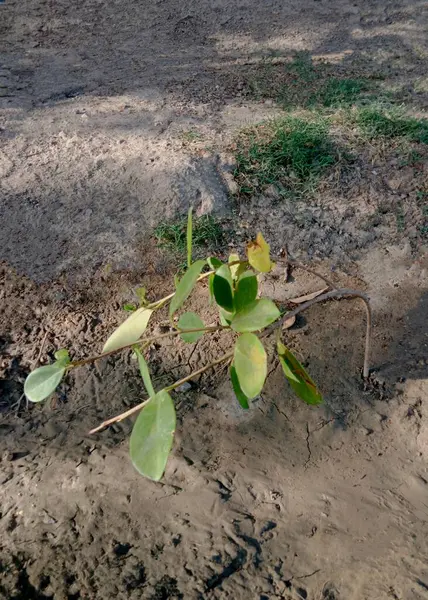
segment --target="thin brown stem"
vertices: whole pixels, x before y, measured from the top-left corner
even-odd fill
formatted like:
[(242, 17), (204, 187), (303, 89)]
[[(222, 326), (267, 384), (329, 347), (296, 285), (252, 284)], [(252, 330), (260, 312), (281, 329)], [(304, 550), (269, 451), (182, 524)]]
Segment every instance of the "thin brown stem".
[(362, 292), (345, 288), (330, 291), (304, 303), (292, 310), (287, 312), (277, 321), (268, 327), (263, 333), (264, 337), (279, 327), (287, 320), (306, 310), (315, 304), (333, 299), (348, 298), (360, 298), (365, 304), (367, 319), (365, 347), (365, 351), (363, 369), (363, 377), (367, 378), (369, 375), (370, 366), (369, 368), (371, 343), (372, 313), (369, 298)]
[[(166, 387), (165, 391), (169, 392), (209, 369), (233, 357), (233, 352), (226, 354), (205, 366), (185, 377)], [(151, 398), (148, 399), (126, 411), (112, 418), (105, 421), (95, 428), (88, 432), (89, 434), (93, 434), (116, 422), (121, 421), (143, 408), (148, 403)]]
[(337, 286), (335, 285), (328, 279), (323, 275), (312, 269), (298, 262), (291, 260), (290, 259), (289, 263), (292, 268), (303, 270), (319, 278), (325, 282), (332, 290), (337, 289)]
[(67, 367), (68, 370), (88, 364), (100, 359), (107, 357), (117, 352), (131, 348), (136, 345), (143, 343), (145, 346), (164, 338), (179, 335), (183, 333), (193, 333), (200, 332), (211, 333), (219, 330), (230, 329), (230, 327), (221, 325), (217, 326), (193, 329), (184, 329), (176, 330), (148, 338), (141, 338), (131, 343), (110, 351), (95, 356), (80, 360), (71, 362)]

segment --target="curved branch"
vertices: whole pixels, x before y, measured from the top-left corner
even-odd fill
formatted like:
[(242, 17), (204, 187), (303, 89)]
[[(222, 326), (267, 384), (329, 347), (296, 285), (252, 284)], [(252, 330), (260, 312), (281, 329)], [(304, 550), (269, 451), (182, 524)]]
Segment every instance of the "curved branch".
[(330, 291), (323, 294), (298, 306), (294, 309), (285, 313), (281, 318), (270, 326), (264, 331), (264, 335), (267, 335), (282, 325), (287, 320), (295, 316), (309, 308), (315, 304), (333, 299), (351, 298), (360, 298), (364, 303), (366, 310), (367, 321), (366, 330), (365, 351), (363, 369), (363, 377), (366, 379), (369, 375), (369, 369), (371, 342), (372, 316), (372, 312), (368, 296), (361, 291), (343, 288)]
[(289, 264), (292, 268), (294, 268), (299, 269), (307, 272), (319, 278), (325, 282), (332, 290), (337, 289), (337, 286), (335, 285), (328, 279), (323, 275), (312, 269), (298, 262), (291, 260), (290, 259)]

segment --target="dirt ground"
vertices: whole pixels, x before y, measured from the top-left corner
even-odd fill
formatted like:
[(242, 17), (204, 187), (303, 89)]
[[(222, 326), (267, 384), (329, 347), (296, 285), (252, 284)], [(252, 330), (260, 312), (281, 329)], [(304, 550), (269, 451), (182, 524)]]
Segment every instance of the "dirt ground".
[[(400, 92), (406, 105), (422, 115), (428, 107), (428, 8), (425, 2), (399, 0), (199, 1), (72, 0), (8, 0), (0, 6), (0, 598), (9, 600), (150, 599), (424, 600), (428, 598), (428, 245), (419, 232), (415, 206), (416, 191), (428, 188), (427, 156), (416, 167), (402, 164), (392, 154), (382, 158), (367, 149), (349, 172), (330, 182), (312, 202), (279, 202), (267, 194), (238, 205), (232, 198), (224, 171), (233, 134), (241, 127), (280, 113), (274, 101), (254, 99), (249, 90), (269, 57), (286, 62), (298, 51), (309, 51), (315, 60), (325, 59), (343, 72), (382, 73), (386, 85)], [(44, 340), (41, 362), (49, 362), (56, 348), (67, 347), (77, 357), (97, 350), (124, 315), (121, 306), (132, 298), (135, 287), (144, 283), (153, 298), (169, 291), (170, 261), (155, 248), (150, 233), (157, 222), (185, 212), (191, 203), (199, 214), (212, 212), (234, 226), (230, 244), (236, 248), (260, 228), (276, 251), (285, 246), (342, 285), (366, 290), (373, 302), (374, 322), (371, 384), (361, 381), (364, 314), (357, 301), (316, 306), (289, 331), (289, 341), (322, 389), (326, 404), (313, 409), (295, 399), (273, 361), (264, 393), (245, 415), (236, 404), (225, 371), (219, 370), (193, 382), (190, 390), (174, 394), (179, 419), (174, 447), (164, 479), (158, 485), (138, 477), (128, 458), (129, 419), (95, 436), (87, 435), (92, 426), (140, 401), (142, 390), (135, 365), (127, 354), (72, 373), (52, 399), (43, 405), (17, 409), (26, 375), (35, 363)], [(192, 347), (169, 342), (151, 350), (150, 362), (157, 383), (174, 381), (230, 347), (230, 339), (213, 336)], [(312, 278), (303, 277), (288, 285), (267, 279), (264, 286), (279, 300), (319, 286)], [(204, 288), (192, 302), (210, 320)], [(390, 212), (381, 222), (373, 220), (385, 204)]]

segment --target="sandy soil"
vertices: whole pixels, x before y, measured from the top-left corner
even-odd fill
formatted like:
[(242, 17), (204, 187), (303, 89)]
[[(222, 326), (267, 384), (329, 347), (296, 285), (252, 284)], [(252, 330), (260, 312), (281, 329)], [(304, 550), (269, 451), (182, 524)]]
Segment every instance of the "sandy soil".
[[(428, 429), (425, 420), (428, 389), (428, 252), (412, 221), (412, 196), (427, 179), (426, 160), (420, 169), (399, 166), (392, 158), (378, 168), (372, 155), (363, 156), (354, 170), (310, 205), (279, 204), (267, 195), (238, 207), (231, 202), (223, 172), (224, 152), (237, 128), (279, 113), (272, 101), (258, 102), (249, 97), (247, 85), (270, 55), (289, 60), (297, 49), (336, 63), (339, 69), (381, 73), (417, 111), (427, 109), (427, 4), (420, 2), (313, 0), (257, 3), (252, 0), (190, 4), (172, 0), (154, 2), (77, 0), (66, 2), (10, 0), (0, 6), (0, 243), (2, 264), (0, 274), (0, 598), (20, 600), (219, 598), (346, 600), (428, 599)], [(141, 388), (134, 364), (127, 355), (75, 372), (47, 404), (16, 412), (23, 382), (46, 336), (42, 361), (49, 361), (55, 348), (66, 346), (78, 356), (98, 347), (124, 315), (120, 308), (141, 282), (156, 296), (168, 289), (165, 259), (153, 249), (149, 232), (159, 220), (185, 211), (191, 202), (199, 213), (239, 214), (236, 239), (244, 239), (260, 227), (277, 250), (286, 243), (295, 255), (318, 260), (318, 268), (344, 284), (368, 290), (374, 307), (373, 379), (365, 386), (360, 377), (364, 327), (361, 306), (347, 302), (315, 308), (290, 331), (290, 342), (321, 386), (327, 402), (315, 410), (296, 401), (273, 363), (265, 392), (247, 415), (239, 411), (222, 370), (195, 381), (190, 392), (175, 394), (179, 420), (173, 454), (163, 482), (157, 485), (137, 477), (127, 457), (128, 420), (92, 438), (86, 433), (93, 425), (139, 401)], [(191, 348), (162, 343), (150, 362), (158, 380), (171, 381), (230, 346), (230, 340), (211, 338)], [(375, 227), (369, 219), (383, 203), (398, 204), (408, 217), (404, 231), (398, 232), (393, 219)], [(275, 295), (293, 295), (295, 286), (269, 282)], [(204, 289), (193, 300), (208, 319)], [(189, 129), (200, 134), (197, 143), (186, 140)], [(301, 278), (304, 289), (317, 287), (313, 280)]]

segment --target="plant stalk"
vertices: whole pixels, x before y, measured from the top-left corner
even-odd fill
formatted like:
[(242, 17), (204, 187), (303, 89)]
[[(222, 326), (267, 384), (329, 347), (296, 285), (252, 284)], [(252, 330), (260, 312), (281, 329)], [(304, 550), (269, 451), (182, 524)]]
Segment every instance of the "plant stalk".
[(114, 350), (81, 360), (71, 362), (67, 367), (68, 370), (88, 364), (111, 355), (122, 350), (131, 348), (134, 346), (142, 343), (146, 346), (160, 339), (179, 335), (183, 333), (189, 333), (202, 332), (209, 333), (225, 329), (230, 329), (230, 326), (217, 326), (194, 329), (184, 329), (176, 330), (148, 338), (141, 338), (130, 344), (121, 347)]
[[(165, 391), (169, 392), (190, 380), (194, 377), (203, 373), (207, 370), (233, 357), (233, 352), (226, 354), (205, 366), (187, 376), (164, 388)], [(149, 402), (151, 398), (148, 399), (126, 411), (112, 418), (105, 421), (95, 428), (88, 432), (89, 434), (93, 434), (116, 422), (119, 422), (140, 410)]]

